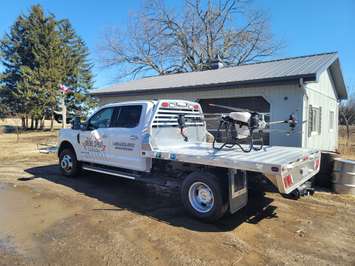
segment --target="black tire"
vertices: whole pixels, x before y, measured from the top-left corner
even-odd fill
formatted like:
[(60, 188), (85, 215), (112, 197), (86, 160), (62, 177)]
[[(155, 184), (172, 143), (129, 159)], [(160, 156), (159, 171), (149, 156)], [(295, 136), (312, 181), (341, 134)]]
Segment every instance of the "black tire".
[[(70, 177), (74, 177), (80, 172), (80, 168), (81, 170), (80, 164), (77, 160), (76, 154), (74, 150), (71, 148), (66, 148), (60, 153), (59, 160), (59, 164), (61, 171), (64, 176)], [(69, 167), (65, 167), (69, 162), (71, 166)], [(66, 162), (63, 161), (65, 160)]]
[[(183, 182), (181, 189), (181, 199), (184, 206), (188, 213), (192, 216), (205, 222), (213, 222), (221, 218), (225, 213), (227, 209), (226, 189), (222, 187), (223, 182), (221, 182), (213, 175), (209, 173), (205, 172), (193, 172), (186, 177)], [(194, 188), (199, 185), (202, 186), (207, 185), (209, 193), (211, 192), (213, 196), (213, 204), (207, 204), (211, 206), (209, 210), (208, 206), (204, 211), (200, 211), (194, 206), (193, 200), (190, 200), (190, 193), (194, 195), (195, 190)], [(197, 206), (201, 206), (198, 203)]]

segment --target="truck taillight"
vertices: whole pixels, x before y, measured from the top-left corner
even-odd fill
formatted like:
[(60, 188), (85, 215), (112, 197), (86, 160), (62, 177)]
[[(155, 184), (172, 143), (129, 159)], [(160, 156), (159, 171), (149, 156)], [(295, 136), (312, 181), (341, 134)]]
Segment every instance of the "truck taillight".
[(320, 159), (316, 159), (314, 162), (314, 170), (318, 170), (320, 166)]
[(197, 111), (199, 110), (199, 106), (200, 105), (196, 104), (194, 106), (193, 104), (193, 109)]
[(292, 186), (293, 182), (292, 176), (290, 175), (283, 177), (283, 180), (285, 188), (287, 188), (291, 186)]
[(162, 102), (161, 106), (165, 108), (168, 108), (169, 107), (169, 103), (167, 102)]

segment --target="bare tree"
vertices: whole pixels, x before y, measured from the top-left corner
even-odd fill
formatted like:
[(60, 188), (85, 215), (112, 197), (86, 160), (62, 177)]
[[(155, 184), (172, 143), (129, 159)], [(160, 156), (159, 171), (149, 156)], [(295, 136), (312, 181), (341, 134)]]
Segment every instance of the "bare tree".
[(162, 75), (172, 73), (199, 71), (209, 69), (212, 61), (218, 59), (226, 66), (239, 65), (256, 61), (272, 55), (281, 48), (280, 43), (275, 41), (270, 31), (269, 20), (263, 12), (256, 10), (251, 10), (248, 1), (226, 0), (213, 1), (191, 0), (186, 0), (181, 10), (174, 9), (166, 7), (163, 1), (157, 0), (146, 1), (142, 10), (133, 15), (126, 31), (118, 27), (105, 31), (103, 44), (99, 46), (100, 58), (104, 66), (114, 66), (118, 67), (122, 77), (129, 76), (134, 78), (138, 75)]
[(341, 125), (345, 125), (346, 129), (346, 143), (347, 147), (349, 145), (350, 135), (350, 125), (351, 125), (355, 124), (355, 95), (353, 94), (352, 94), (347, 101), (342, 102), (339, 107), (339, 124)]
[(339, 107), (339, 114), (340, 124), (345, 125), (351, 125), (355, 124), (355, 95), (353, 94), (352, 94), (347, 101), (342, 102)]

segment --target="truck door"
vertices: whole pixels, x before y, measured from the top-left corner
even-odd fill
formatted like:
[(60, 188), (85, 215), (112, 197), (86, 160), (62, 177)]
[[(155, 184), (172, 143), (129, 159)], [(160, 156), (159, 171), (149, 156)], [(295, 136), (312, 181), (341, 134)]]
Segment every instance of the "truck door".
[(78, 137), (78, 141), (80, 144), (80, 160), (90, 162), (103, 164), (108, 160), (110, 160), (109, 147), (109, 130), (111, 125), (114, 108), (110, 107), (100, 110), (89, 119), (85, 130), (81, 130)]
[(109, 131), (110, 145), (109, 149), (110, 153), (112, 166), (141, 171), (145, 171), (147, 168), (147, 159), (141, 156), (141, 142), (143, 126), (144, 114), (146, 106), (142, 104), (134, 104), (132, 105), (124, 105), (116, 107), (115, 108), (112, 124), (112, 126)]

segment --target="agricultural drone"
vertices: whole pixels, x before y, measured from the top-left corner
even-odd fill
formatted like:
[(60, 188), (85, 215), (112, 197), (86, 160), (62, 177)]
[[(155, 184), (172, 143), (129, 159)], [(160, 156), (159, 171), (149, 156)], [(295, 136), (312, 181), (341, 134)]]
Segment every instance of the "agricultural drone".
[[(221, 114), (216, 136), (213, 142), (213, 148), (219, 150), (225, 147), (228, 148), (232, 148), (237, 145), (243, 152), (249, 152), (253, 150), (257, 151), (263, 149), (263, 141), (264, 131), (270, 127), (270, 125), (279, 124), (287, 124), (289, 127), (288, 135), (292, 133), (296, 127), (297, 123), (298, 123), (294, 114), (291, 114), (287, 120), (276, 121), (268, 122), (264, 120), (267, 113), (263, 113), (250, 110), (215, 104), (208, 104), (211, 106), (222, 108), (233, 111), (228, 114)], [(217, 142), (221, 142), (222, 144), (218, 146)]]

